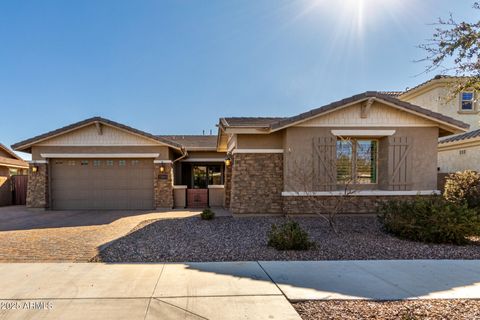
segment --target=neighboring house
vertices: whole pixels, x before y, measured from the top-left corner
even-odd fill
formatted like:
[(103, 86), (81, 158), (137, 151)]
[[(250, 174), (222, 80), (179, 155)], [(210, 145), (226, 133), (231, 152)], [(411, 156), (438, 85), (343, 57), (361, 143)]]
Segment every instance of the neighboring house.
[(466, 133), (440, 139), (438, 147), (438, 157), (440, 172), (443, 173), (449, 173), (466, 170), (466, 169), (473, 170), (480, 172), (480, 128)]
[(422, 107), (451, 117), (466, 123), (470, 124), (470, 130), (480, 129), (480, 107), (477, 101), (477, 94), (472, 91), (466, 91), (454, 96), (451, 94), (454, 83), (458, 78), (453, 76), (439, 75), (427, 81), (405, 91), (397, 93), (397, 98), (399, 99)]
[[(154, 135), (99, 117), (88, 119), (18, 143), (12, 146), (15, 150), (31, 153), (27, 206), (57, 209), (147, 209), (181, 207), (224, 206), (234, 213), (308, 213), (312, 203), (305, 203), (303, 195), (314, 192), (319, 202), (340, 195), (338, 189), (344, 179), (353, 179), (352, 188), (356, 189), (354, 212), (373, 211), (372, 202), (384, 197), (430, 194), (436, 190), (437, 178), (437, 137), (465, 132), (468, 128), (467, 124), (449, 117), (399, 100), (391, 96), (375, 92), (365, 92), (292, 117), (280, 118), (221, 118), (219, 124), (218, 136), (162, 136)], [(298, 170), (311, 170), (312, 184), (308, 186), (298, 183)]]
[(480, 170), (480, 143), (474, 139), (478, 136), (480, 125), (480, 106), (478, 101), (478, 93), (471, 91), (465, 91), (453, 96), (451, 94), (453, 85), (458, 78), (453, 76), (439, 75), (427, 81), (403, 92), (392, 92), (391, 94), (402, 100), (451, 117), (469, 124), (471, 132), (455, 137), (450, 137), (443, 140), (439, 139), (438, 160), (438, 169), (440, 173), (449, 173), (467, 169)]
[(13, 204), (12, 189), (12, 183), (11, 176), (18, 175), (27, 174), (28, 170), (28, 163), (23, 160), (13, 152), (6, 147), (2, 144), (0, 144), (0, 206), (10, 205)]

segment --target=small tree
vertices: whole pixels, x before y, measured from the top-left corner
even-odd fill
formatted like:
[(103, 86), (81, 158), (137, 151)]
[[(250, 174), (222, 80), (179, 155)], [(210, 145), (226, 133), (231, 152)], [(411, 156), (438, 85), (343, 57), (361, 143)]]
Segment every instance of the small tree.
[[(293, 161), (289, 169), (290, 183), (289, 188), (306, 203), (310, 205), (310, 209), (315, 214), (324, 219), (335, 233), (338, 233), (336, 218), (339, 213), (345, 212), (346, 209), (356, 191), (353, 187), (353, 178), (351, 172), (351, 164), (348, 163), (349, 156), (343, 148), (337, 148), (334, 144), (335, 151), (330, 153), (331, 157), (327, 157), (322, 160), (326, 170), (324, 179), (319, 182), (319, 176), (315, 169), (315, 161), (314, 157), (318, 156), (314, 151), (310, 157), (297, 158)], [(317, 191), (331, 191), (333, 196), (323, 199), (317, 195)], [(342, 144), (350, 145), (354, 142), (348, 138), (341, 138)], [(337, 166), (341, 166), (342, 169), (337, 171)]]
[[(420, 60), (430, 62), (425, 71), (428, 72), (441, 69), (443, 73), (454, 73), (458, 78), (453, 82), (451, 90), (451, 99), (460, 92), (466, 90), (480, 90), (480, 61), (479, 57), (480, 51), (480, 21), (472, 22), (459, 22), (455, 21), (451, 13), (448, 19), (439, 18), (435, 24), (435, 31), (431, 39), (427, 40), (425, 44), (418, 46), (426, 52), (426, 57)], [(473, 9), (480, 10), (480, 2), (474, 2)], [(450, 66), (445, 66), (446, 62)]]

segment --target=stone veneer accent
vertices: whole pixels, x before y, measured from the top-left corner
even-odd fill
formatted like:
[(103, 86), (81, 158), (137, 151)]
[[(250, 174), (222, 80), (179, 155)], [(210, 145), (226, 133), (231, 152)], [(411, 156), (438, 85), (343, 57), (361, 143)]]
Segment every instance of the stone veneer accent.
[[(26, 206), (30, 208), (49, 208), (49, 196), (48, 175), (49, 173), (48, 164), (43, 163), (41, 164), (31, 164), (28, 173), (28, 182), (27, 189)], [(34, 166), (38, 167), (37, 173), (32, 172), (32, 167)]]
[[(171, 163), (166, 163), (162, 164), (154, 164), (154, 200), (156, 208), (169, 208), (169, 209), (174, 207), (173, 190), (173, 172)], [(165, 168), (164, 173), (160, 173), (160, 168), (162, 165)], [(163, 175), (167, 175), (166, 179), (159, 178)]]
[(283, 187), (283, 154), (253, 153), (235, 153), (233, 157), (231, 197), (230, 202), (230, 209), (234, 214), (255, 213), (261, 214), (266, 213), (282, 213), (282, 198), (281, 194)]
[(230, 208), (231, 198), (232, 178), (232, 164), (228, 166), (225, 165), (224, 188), (225, 194), (225, 200), (224, 204), (225, 208), (229, 209)]
[[(283, 196), (283, 208), (285, 214), (304, 214), (327, 213), (326, 210), (331, 205), (333, 206), (336, 196), (317, 196), (313, 197), (291, 196)], [(376, 207), (379, 202), (391, 200), (413, 200), (416, 196), (381, 196), (377, 195), (373, 196), (358, 196), (352, 195), (346, 200), (343, 213), (349, 214), (350, 213), (376, 213)]]

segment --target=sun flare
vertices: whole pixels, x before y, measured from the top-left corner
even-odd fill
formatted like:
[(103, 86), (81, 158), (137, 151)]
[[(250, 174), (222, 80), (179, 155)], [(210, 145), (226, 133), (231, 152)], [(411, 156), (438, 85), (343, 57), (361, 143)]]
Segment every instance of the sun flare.
[(409, 0), (325, 0), (307, 0), (307, 5), (306, 14), (320, 14), (322, 18), (331, 19), (334, 24), (335, 32), (342, 33), (349, 33), (349, 35), (354, 35), (361, 38), (370, 29), (377, 27), (382, 23), (397, 23), (404, 10), (405, 6)]

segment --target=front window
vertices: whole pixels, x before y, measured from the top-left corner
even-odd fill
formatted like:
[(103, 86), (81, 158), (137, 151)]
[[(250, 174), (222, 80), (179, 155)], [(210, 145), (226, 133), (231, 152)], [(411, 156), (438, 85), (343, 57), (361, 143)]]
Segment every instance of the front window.
[(221, 166), (219, 165), (211, 165), (207, 167), (208, 169), (208, 184), (211, 185), (221, 185), (222, 183), (222, 173)]
[(193, 165), (191, 170), (192, 174), (192, 184), (193, 188), (201, 189), (208, 188), (209, 185), (223, 185), (223, 177), (222, 173), (223, 165), (211, 165)]
[(462, 92), (461, 95), (461, 111), (474, 111), (474, 93), (472, 92)]
[(336, 154), (337, 182), (341, 183), (364, 184), (370, 184), (377, 183), (377, 159), (378, 141), (376, 140), (364, 139), (337, 139)]
[(193, 166), (193, 187), (195, 188), (204, 189), (202, 188), (207, 188), (207, 167), (205, 166)]

